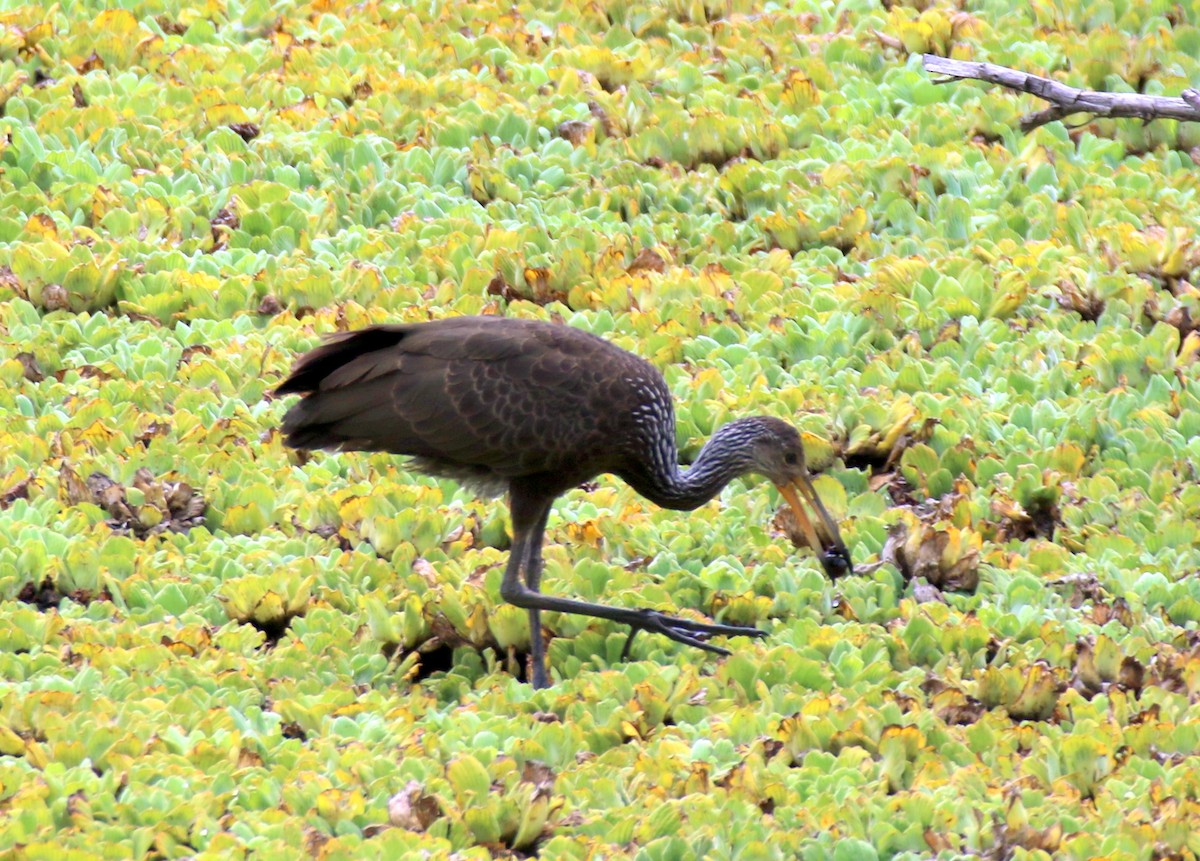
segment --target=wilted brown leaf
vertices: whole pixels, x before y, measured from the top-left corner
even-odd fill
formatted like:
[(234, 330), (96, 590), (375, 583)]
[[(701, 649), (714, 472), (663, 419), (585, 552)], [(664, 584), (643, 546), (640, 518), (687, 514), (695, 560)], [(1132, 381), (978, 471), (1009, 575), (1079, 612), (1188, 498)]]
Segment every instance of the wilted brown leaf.
[(984, 852), (984, 858), (1001, 860), (1014, 858), (1018, 848), (1027, 852), (1040, 851), (1052, 854), (1057, 851), (1062, 841), (1062, 826), (1056, 823), (1045, 829), (1037, 829), (1023, 822), (1016, 824), (1010, 822), (999, 812), (993, 812), (993, 845)]
[(309, 826), (304, 829), (304, 843), (305, 849), (311, 858), (318, 858), (322, 857), (324, 846), (333, 838), (328, 834), (312, 826)]
[(187, 32), (188, 26), (180, 22), (169, 18), (165, 15), (159, 15), (155, 17), (155, 21), (163, 32), (172, 35), (182, 35)]
[(499, 296), (508, 301), (514, 301), (521, 298), (520, 294), (505, 278), (501, 273), (497, 272), (489, 282), (486, 289), (489, 294)]
[(600, 123), (606, 137), (618, 137), (622, 135), (621, 131), (606, 110), (597, 101), (589, 101), (588, 104), (589, 111)]
[(374, 94), (374, 89), (369, 80), (363, 80), (356, 83), (352, 88), (349, 98), (349, 102), (361, 101), (368, 98)]
[(122, 534), (131, 532), (140, 538), (166, 531), (183, 532), (203, 523), (206, 502), (200, 493), (184, 482), (161, 482), (144, 468), (137, 470), (132, 486), (143, 493), (144, 501), (136, 508), (128, 503), (125, 488), (103, 473), (94, 472), (84, 482), (67, 462), (59, 470), (60, 493), (68, 505), (91, 502), (103, 508), (109, 515), (108, 525), (115, 532)]
[(92, 71), (105, 68), (104, 62), (94, 50), (82, 61), (76, 65), (76, 70), (81, 74), (86, 74)]
[(1134, 622), (1132, 612), (1128, 603), (1124, 598), (1117, 598), (1110, 603), (1098, 601), (1092, 606), (1091, 618), (1098, 625), (1103, 626), (1109, 621), (1115, 619), (1127, 628), (1132, 626)]
[(1009, 716), (1016, 720), (1045, 720), (1051, 718), (1063, 687), (1050, 665), (1043, 661), (1037, 661), (1029, 667), (1024, 686), (1015, 701), (1007, 705)]
[(934, 527), (914, 519), (900, 522), (892, 526), (880, 555), (882, 559), (895, 565), (907, 580), (923, 578), (930, 584), (944, 591), (961, 591), (972, 592), (978, 587), (979, 535), (952, 527)]
[(552, 791), (556, 778), (555, 772), (545, 763), (534, 760), (527, 760), (522, 770), (521, 781), (533, 784), (537, 793), (542, 794), (548, 794)]
[(194, 520), (202, 520), (206, 507), (206, 502), (199, 492), (186, 483), (182, 482), (168, 482), (162, 486), (166, 506), (173, 520), (179, 525), (200, 525)]
[(43, 381), (46, 377), (40, 367), (34, 354), (29, 352), (21, 352), (16, 355), (16, 359), (20, 362), (23, 368), (23, 376), (28, 381), (37, 383)]
[(924, 577), (913, 580), (913, 596), (917, 603), (926, 603), (935, 602), (946, 603), (945, 599), (940, 589), (930, 583)]
[(26, 582), (17, 593), (16, 600), (20, 602), (33, 605), (44, 612), (58, 607), (64, 597), (55, 586), (51, 578), (47, 576), (40, 583)]
[(92, 494), (88, 486), (69, 463), (64, 462), (59, 471), (59, 484), (60, 496), (69, 507), (84, 501), (92, 501)]
[(249, 122), (237, 122), (229, 124), (228, 128), (248, 143), (259, 136), (261, 132), (257, 124)]
[(1140, 695), (1144, 685), (1145, 675), (1145, 668), (1141, 663), (1131, 656), (1126, 656), (1122, 661), (1118, 677), (1119, 686)]
[(426, 793), (422, 784), (415, 780), (410, 780), (403, 790), (391, 796), (388, 801), (388, 821), (394, 826), (417, 832), (425, 832), (443, 814), (437, 798)]
[(877, 472), (868, 478), (868, 487), (870, 491), (875, 492), (891, 483), (897, 474), (893, 472)]
[(29, 488), (33, 477), (27, 477), (18, 481), (9, 487), (0, 494), (0, 510), (7, 508), (13, 504), (17, 499), (29, 499)]
[(542, 267), (526, 267), (523, 272), (525, 280), (533, 295), (534, 301), (539, 301), (548, 294), (551, 275), (550, 269)]
[(70, 305), (68, 292), (62, 285), (55, 283), (45, 285), (42, 291), (41, 303), (43, 308), (46, 312), (50, 312), (69, 309)]
[(932, 851), (937, 853), (944, 852), (952, 852), (958, 849), (958, 843), (949, 835), (935, 832), (931, 829), (927, 828), (923, 834), (923, 838), (928, 848)]
[(105, 474), (98, 472), (94, 472), (87, 478), (86, 483), (94, 502), (103, 508), (115, 519), (119, 521), (129, 521), (133, 519), (133, 514), (126, 502), (124, 488)]
[(643, 248), (638, 254), (630, 265), (627, 270), (630, 274), (641, 271), (652, 271), (657, 273), (661, 273), (665, 271), (667, 267), (667, 263), (665, 259), (652, 248)]
[(229, 234), (240, 227), (240, 219), (232, 208), (233, 202), (231, 201), (230, 206), (221, 208), (210, 220), (210, 227), (213, 244), (212, 250), (218, 250), (224, 247), (228, 240)]
[(968, 725), (977, 721), (986, 710), (984, 705), (976, 699), (967, 695), (959, 688), (931, 674), (926, 678), (921, 687), (928, 697), (928, 705), (943, 722), (950, 725)]
[(583, 144), (594, 129), (590, 123), (578, 120), (569, 120), (560, 123), (556, 130), (558, 135), (576, 146)]
[(1098, 601), (1105, 595), (1097, 577), (1093, 572), (1088, 571), (1069, 574), (1063, 577), (1048, 581), (1048, 585), (1055, 586), (1068, 586), (1071, 590), (1069, 601), (1070, 605), (1075, 608), (1079, 607), (1086, 601)]
[(411, 568), (412, 572), (425, 580), (431, 587), (436, 585), (440, 581), (435, 568), (429, 561), (422, 557), (417, 557), (413, 562)]
[(1053, 297), (1063, 309), (1077, 313), (1084, 321), (1095, 322), (1104, 312), (1106, 305), (1104, 299), (1094, 292), (1085, 288), (1081, 288), (1072, 281), (1063, 279), (1057, 285), (1059, 292)]

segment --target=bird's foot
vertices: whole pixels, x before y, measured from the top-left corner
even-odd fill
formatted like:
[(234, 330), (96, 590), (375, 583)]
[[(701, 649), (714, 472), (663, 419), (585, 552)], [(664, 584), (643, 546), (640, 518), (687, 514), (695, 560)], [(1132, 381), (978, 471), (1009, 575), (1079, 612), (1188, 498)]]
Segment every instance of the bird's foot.
[(710, 638), (717, 635), (733, 636), (766, 637), (766, 632), (753, 627), (700, 622), (667, 615), (655, 610), (642, 609), (636, 612), (641, 617), (638, 622), (631, 623), (631, 630), (622, 651), (622, 660), (628, 659), (630, 648), (634, 638), (638, 631), (642, 630), (663, 635), (674, 641), (693, 646), (716, 654), (727, 655), (731, 654), (729, 650), (709, 643)]

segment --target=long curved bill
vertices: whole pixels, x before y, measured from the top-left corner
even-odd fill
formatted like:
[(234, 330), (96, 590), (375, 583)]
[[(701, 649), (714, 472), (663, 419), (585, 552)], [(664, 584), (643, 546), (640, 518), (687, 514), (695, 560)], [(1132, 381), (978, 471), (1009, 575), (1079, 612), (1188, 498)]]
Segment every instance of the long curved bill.
[[(793, 511), (796, 519), (806, 539), (817, 555), (828, 576), (835, 578), (853, 572), (850, 555), (841, 538), (837, 525), (822, 504), (808, 476), (802, 475), (794, 479), (792, 483), (776, 486)], [(815, 514), (815, 518), (809, 518), (799, 498), (804, 498)]]

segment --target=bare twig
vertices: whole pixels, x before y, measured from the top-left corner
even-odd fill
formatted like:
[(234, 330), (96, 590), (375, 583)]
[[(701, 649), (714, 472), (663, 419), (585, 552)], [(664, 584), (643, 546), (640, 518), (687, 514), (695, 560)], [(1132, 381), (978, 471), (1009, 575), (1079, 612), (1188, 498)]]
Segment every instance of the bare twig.
[(874, 38), (884, 47), (899, 51), (904, 51), (903, 42), (898, 38), (884, 33), (876, 29), (872, 29), (871, 32)]
[(1147, 121), (1157, 119), (1172, 119), (1184, 121), (1200, 121), (1200, 92), (1193, 89), (1184, 90), (1179, 98), (1126, 93), (1109, 93), (1071, 87), (1053, 80), (990, 63), (960, 61), (924, 53), (923, 60), (926, 72), (947, 76), (935, 83), (945, 83), (958, 79), (976, 79), (1033, 95), (1051, 103), (1050, 107), (1025, 115), (1020, 122), (1021, 130), (1025, 132), (1075, 113), (1087, 113), (1097, 117), (1122, 117), (1137, 118)]

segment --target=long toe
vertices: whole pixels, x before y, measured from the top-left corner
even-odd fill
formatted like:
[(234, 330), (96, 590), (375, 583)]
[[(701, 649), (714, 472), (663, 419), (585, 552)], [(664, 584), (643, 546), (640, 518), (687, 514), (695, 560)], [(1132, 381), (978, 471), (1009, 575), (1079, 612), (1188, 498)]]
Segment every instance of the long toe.
[(644, 612), (644, 622), (636, 627), (664, 635), (677, 642), (696, 647), (713, 653), (726, 655), (730, 654), (729, 650), (710, 644), (707, 640), (716, 635), (737, 635), (752, 632), (759, 635), (757, 629), (701, 623), (666, 615), (650, 609)]
[(715, 654), (726, 655), (732, 654), (728, 649), (714, 645), (708, 642), (706, 637), (694, 636), (673, 628), (667, 628), (659, 632), (677, 642), (695, 647)]
[(620, 659), (623, 662), (628, 660), (632, 643), (636, 635), (641, 628), (632, 625), (623, 648)]
[(694, 632), (701, 632), (711, 636), (717, 635), (738, 636), (765, 637), (767, 633), (755, 627), (714, 623), (699, 622), (677, 617), (665, 617), (673, 627)]

